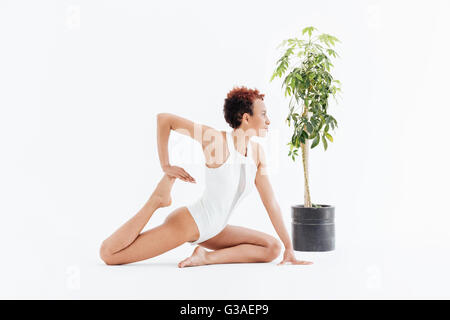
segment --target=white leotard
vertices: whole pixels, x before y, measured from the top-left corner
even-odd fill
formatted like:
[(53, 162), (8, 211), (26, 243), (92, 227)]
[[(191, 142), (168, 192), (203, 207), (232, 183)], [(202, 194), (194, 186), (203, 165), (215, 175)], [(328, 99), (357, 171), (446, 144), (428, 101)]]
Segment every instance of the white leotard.
[(188, 209), (196, 223), (200, 233), (199, 239), (190, 243), (194, 245), (210, 239), (222, 231), (225, 227), (232, 213), (240, 203), (253, 189), (257, 168), (252, 156), (251, 141), (247, 147), (247, 156), (242, 155), (234, 147), (231, 132), (226, 132), (226, 138), (229, 154), (227, 160), (219, 168), (210, 168), (205, 166), (205, 190), (202, 196), (195, 202), (187, 206)]

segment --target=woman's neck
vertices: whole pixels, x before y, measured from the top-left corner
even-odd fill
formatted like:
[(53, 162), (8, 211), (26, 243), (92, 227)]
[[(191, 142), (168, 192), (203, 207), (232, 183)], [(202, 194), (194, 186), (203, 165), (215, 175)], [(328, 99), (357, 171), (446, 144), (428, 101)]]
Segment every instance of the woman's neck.
[(246, 135), (244, 130), (240, 129), (234, 129), (231, 133), (232, 138), (233, 136), (233, 143), (235, 147), (236, 150), (240, 153), (245, 156), (247, 156), (248, 151), (247, 153), (248, 145), (251, 137)]

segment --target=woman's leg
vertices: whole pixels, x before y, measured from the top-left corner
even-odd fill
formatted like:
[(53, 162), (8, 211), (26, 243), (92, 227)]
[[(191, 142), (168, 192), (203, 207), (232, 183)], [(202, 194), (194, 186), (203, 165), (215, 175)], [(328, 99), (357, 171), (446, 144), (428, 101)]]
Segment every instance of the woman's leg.
[[(199, 244), (195, 249), (191, 257), (185, 259), (178, 264), (179, 267), (195, 266), (209, 264), (238, 263), (270, 262), (277, 258), (281, 251), (281, 245), (279, 241), (272, 236), (262, 232), (239, 226), (227, 225), (219, 234), (212, 238)], [(203, 247), (214, 250), (215, 251), (206, 251)]]
[(103, 241), (100, 251), (100, 255), (103, 261), (108, 265), (129, 263), (147, 259), (159, 255), (180, 245), (187, 241), (193, 241), (199, 238), (199, 232), (195, 222), (186, 207), (179, 208), (171, 213), (165, 220), (163, 224), (140, 234), (140, 233), (156, 209), (163, 207), (169, 206), (171, 202), (170, 192), (175, 179), (168, 176), (164, 175), (147, 202), (141, 210), (108, 238)]
[(194, 220), (186, 207), (180, 207), (174, 211), (168, 216), (163, 224), (159, 226), (146, 231), (142, 233), (127, 247), (113, 254), (101, 253), (101, 257), (106, 264), (111, 265), (126, 264), (148, 259), (159, 255), (177, 247), (188, 241), (195, 241), (200, 235)]
[(176, 178), (169, 177), (167, 174), (164, 174), (154, 191), (143, 207), (139, 210), (137, 214), (130, 219), (102, 243), (101, 250), (102, 253), (110, 255), (115, 253), (123, 249), (129, 245), (135, 240), (149, 220), (155, 210), (161, 207), (165, 207), (171, 205), (171, 198), (170, 193), (174, 182)]

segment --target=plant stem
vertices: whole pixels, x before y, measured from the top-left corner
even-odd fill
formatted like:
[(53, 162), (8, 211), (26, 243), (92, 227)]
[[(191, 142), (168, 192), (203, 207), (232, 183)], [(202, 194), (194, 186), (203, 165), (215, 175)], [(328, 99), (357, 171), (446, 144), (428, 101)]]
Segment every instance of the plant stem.
[(301, 142), (302, 155), (302, 159), (304, 175), (305, 186), (304, 195), (304, 207), (311, 207), (311, 199), (309, 185), (308, 163), (308, 156), (309, 140), (306, 140), (304, 145)]
[[(305, 144), (301, 143), (300, 144), (302, 152), (302, 160), (304, 175), (305, 188), (304, 189), (304, 207), (308, 208), (312, 207), (311, 203), (311, 199), (309, 185), (309, 178), (308, 161), (309, 155), (308, 151), (309, 147), (309, 141), (310, 140), (306, 139)], [(304, 107), (304, 111), (302, 115), (308, 117), (308, 109), (305, 105)]]

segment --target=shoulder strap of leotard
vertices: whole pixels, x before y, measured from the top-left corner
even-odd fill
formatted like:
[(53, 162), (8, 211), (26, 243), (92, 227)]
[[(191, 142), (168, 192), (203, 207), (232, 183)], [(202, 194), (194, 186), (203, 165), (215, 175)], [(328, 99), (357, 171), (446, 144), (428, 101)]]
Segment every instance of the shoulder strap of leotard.
[[(233, 141), (233, 137), (231, 134), (231, 132), (227, 131), (226, 133), (226, 137), (229, 150), (230, 154), (234, 154), (239, 152), (235, 149)], [(247, 147), (247, 158), (253, 160), (251, 157), (252, 156), (252, 152), (251, 141), (249, 141), (249, 143)]]
[(235, 152), (237, 152), (234, 147), (233, 140), (233, 138), (230, 132), (228, 131), (226, 131), (226, 138), (229, 151), (229, 152), (232, 156)]
[(252, 144), (251, 140), (250, 140), (247, 147), (247, 158), (252, 161), (255, 161), (252, 158)]

